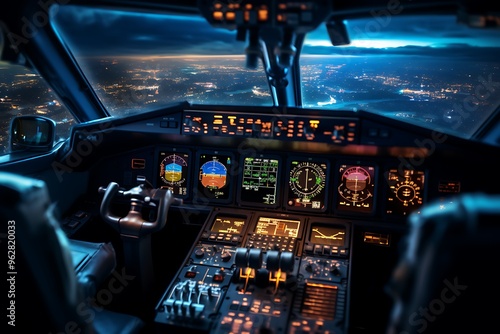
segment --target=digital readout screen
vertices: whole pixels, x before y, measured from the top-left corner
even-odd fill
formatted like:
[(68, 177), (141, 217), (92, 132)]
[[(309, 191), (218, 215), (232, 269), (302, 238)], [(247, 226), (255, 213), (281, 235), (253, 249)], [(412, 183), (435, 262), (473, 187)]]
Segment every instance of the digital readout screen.
[(316, 244), (335, 246), (341, 247), (344, 246), (345, 240), (345, 227), (339, 226), (328, 226), (324, 224), (312, 224), (310, 234), (310, 242)]
[(277, 184), (279, 168), (279, 163), (278, 159), (257, 157), (245, 157), (243, 163), (243, 172), (240, 196), (241, 202), (266, 206), (274, 206), (277, 202)]
[(296, 220), (290, 220), (278, 218), (260, 217), (255, 228), (254, 232), (261, 235), (282, 236), (297, 238), (300, 226), (300, 221)]
[(233, 234), (241, 234), (242, 231), (245, 224), (245, 219), (237, 217), (221, 216), (217, 216), (212, 226), (211, 231), (220, 233)]

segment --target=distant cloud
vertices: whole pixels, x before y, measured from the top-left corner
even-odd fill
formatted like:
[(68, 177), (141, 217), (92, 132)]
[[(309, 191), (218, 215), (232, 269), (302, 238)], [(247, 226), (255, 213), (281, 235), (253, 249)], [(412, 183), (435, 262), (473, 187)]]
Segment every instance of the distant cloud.
[(447, 57), (454, 60), (461, 58), (468, 58), (472, 57), (480, 61), (498, 61), (500, 54), (500, 45), (497, 47), (482, 47), (478, 57), (478, 50), (467, 44), (453, 43), (455, 44), (447, 44), (432, 46), (409, 46), (390, 48), (362, 48), (348, 47), (304, 46), (301, 54), (322, 55), (362, 56), (377, 55), (391, 55), (395, 56), (399, 55), (412, 56)]

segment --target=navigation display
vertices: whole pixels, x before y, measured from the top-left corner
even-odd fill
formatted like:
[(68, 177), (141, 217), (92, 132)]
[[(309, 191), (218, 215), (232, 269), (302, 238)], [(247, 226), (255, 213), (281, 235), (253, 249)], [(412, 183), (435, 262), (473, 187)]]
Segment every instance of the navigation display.
[(230, 172), (233, 160), (232, 156), (230, 154), (216, 153), (202, 153), (199, 155), (198, 168), (197, 193), (195, 197), (204, 199), (220, 201), (226, 201), (230, 199), (231, 177)]
[(374, 208), (375, 167), (371, 165), (353, 165), (341, 164), (338, 170), (339, 182), (336, 210), (345, 211), (343, 210), (366, 214), (373, 213)]
[(326, 161), (312, 161), (305, 159), (292, 159), (289, 163), (289, 171), (286, 206), (292, 210), (315, 211), (325, 211), (327, 199), (326, 185), (327, 185), (328, 166)]
[(241, 234), (242, 231), (245, 224), (245, 219), (243, 218), (224, 216), (217, 216), (212, 226), (211, 231), (220, 233), (233, 234)]
[(240, 202), (253, 205), (275, 207), (278, 203), (278, 187), (279, 161), (277, 158), (267, 157), (245, 157), (243, 160), (243, 170), (241, 183)]
[(316, 244), (335, 246), (340, 247), (344, 246), (345, 242), (345, 227), (341, 226), (330, 226), (323, 224), (312, 224), (310, 234), (310, 242)]
[(175, 196), (180, 198), (184, 198), (188, 197), (188, 186), (189, 182), (188, 178), (190, 165), (190, 156), (188, 153), (184, 153), (173, 151), (159, 151), (159, 179), (160, 177), (159, 187), (163, 189), (170, 189)]
[(299, 232), (300, 224), (300, 220), (291, 220), (276, 218), (264, 217), (260, 217), (255, 228), (254, 232), (261, 235), (280, 236), (290, 237), (297, 238)]
[(412, 212), (419, 209), (423, 204), (423, 196), (425, 181), (425, 172), (422, 170), (407, 169), (401, 170), (395, 168), (389, 170), (386, 175), (387, 184), (389, 189), (388, 192), (386, 204), (386, 214), (403, 215), (407, 215)]

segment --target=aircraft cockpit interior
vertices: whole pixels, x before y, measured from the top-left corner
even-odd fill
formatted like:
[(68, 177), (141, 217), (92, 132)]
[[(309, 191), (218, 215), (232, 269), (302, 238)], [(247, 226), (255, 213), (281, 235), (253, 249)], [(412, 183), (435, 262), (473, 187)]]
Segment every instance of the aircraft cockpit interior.
[(23, 0), (0, 9), (0, 241), (4, 263), (4, 325), (10, 332), (51, 333), (342, 334), (484, 332), (496, 329), (496, 255), (499, 251), (500, 211), (500, 5), (481, 0), (429, 1), (396, 0), (374, 1), (203, 0), (185, 1), (148, 0)]

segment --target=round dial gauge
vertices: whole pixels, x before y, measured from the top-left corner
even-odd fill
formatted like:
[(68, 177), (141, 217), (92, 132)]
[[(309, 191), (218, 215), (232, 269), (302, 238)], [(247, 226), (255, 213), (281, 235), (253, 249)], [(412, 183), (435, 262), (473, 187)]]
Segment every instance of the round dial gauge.
[(294, 166), (290, 172), (290, 177), (289, 181), (290, 187), (293, 193), (302, 198), (312, 198), (316, 196), (325, 188), (326, 178), (323, 168), (318, 164), (311, 162), (302, 162), (295, 166)]
[(359, 166), (353, 166), (348, 168), (344, 171), (341, 176), (341, 182), (338, 188), (339, 194), (346, 200), (350, 202), (361, 202), (373, 196), (371, 189), (373, 185), (373, 181), (371, 175), (369, 171), (363, 167)]
[(418, 208), (423, 204), (423, 191), (425, 178), (424, 171), (414, 170), (407, 170), (399, 171), (396, 169), (391, 169), (388, 174), (388, 183), (390, 191), (387, 198), (387, 213), (396, 213), (405, 215)]
[(220, 162), (216, 160), (212, 160), (205, 163), (201, 166), (200, 171), (200, 180), (202, 185), (207, 188), (212, 189), (219, 189), (223, 188), (226, 184), (227, 176), (227, 170), (225, 166)]
[(183, 171), (188, 165), (185, 159), (179, 155), (173, 154), (165, 157), (161, 162), (161, 175), (160, 173), (161, 178), (166, 184), (174, 186), (180, 186), (185, 180), (183, 177)]
[(416, 187), (418, 187), (415, 183), (406, 181), (402, 183), (397, 183), (395, 186), (395, 194), (396, 196), (405, 206), (409, 204), (409, 203), (413, 203), (415, 199), (420, 199), (417, 194), (418, 194)]

